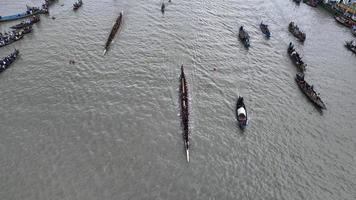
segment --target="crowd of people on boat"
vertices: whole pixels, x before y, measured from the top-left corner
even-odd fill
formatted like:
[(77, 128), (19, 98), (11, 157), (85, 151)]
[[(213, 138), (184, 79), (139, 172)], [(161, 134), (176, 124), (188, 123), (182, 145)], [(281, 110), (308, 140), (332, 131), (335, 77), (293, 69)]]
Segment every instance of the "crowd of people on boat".
[(10, 65), (16, 58), (19, 52), (18, 50), (15, 50), (13, 53), (7, 56), (0, 60), (0, 73), (7, 69)]
[(20, 31), (10, 31), (12, 32), (2, 34), (1, 32), (0, 35), (0, 47), (4, 46), (14, 41), (21, 39), (23, 37), (23, 33)]
[(290, 22), (289, 26), (289, 30), (291, 33), (302, 41), (304, 41), (306, 37), (306, 34), (300, 30), (298, 26), (297, 25), (296, 26), (294, 22)]
[(40, 21), (40, 17), (35, 15), (36, 16), (33, 16), (29, 19), (25, 20), (18, 24), (11, 27), (13, 29), (19, 29), (30, 26), (31, 25)]
[(297, 73), (297, 80), (302, 89), (312, 98), (313, 98), (318, 101), (320, 101), (321, 100), (318, 94), (315, 92), (314, 87), (313, 85), (309, 85), (304, 79), (304, 75), (303, 73), (299, 73), (298, 75)]
[(294, 44), (293, 46), (292, 42), (290, 42), (289, 45), (288, 51), (290, 55), (295, 61), (297, 65), (301, 66), (305, 66), (305, 64), (302, 60), (298, 52), (297, 53), (295, 49), (294, 48)]

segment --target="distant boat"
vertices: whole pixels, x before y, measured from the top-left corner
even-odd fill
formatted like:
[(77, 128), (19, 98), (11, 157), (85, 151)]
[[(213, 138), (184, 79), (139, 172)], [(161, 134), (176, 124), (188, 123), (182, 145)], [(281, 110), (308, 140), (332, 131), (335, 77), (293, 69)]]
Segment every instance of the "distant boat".
[(116, 34), (121, 25), (122, 22), (123, 12), (121, 12), (116, 20), (115, 24), (113, 26), (109, 36), (105, 45), (104, 54), (105, 55), (107, 51), (108, 50), (110, 45)]
[(23, 37), (24, 36), (22, 32), (18, 32), (14, 31), (7, 34), (1, 34), (0, 37), (0, 47), (5, 47), (3, 46), (9, 45), (16, 41), (21, 40)]
[(40, 17), (38, 16), (33, 16), (32, 18), (25, 21), (23, 21), (19, 24), (15, 25), (10, 28), (14, 29), (20, 29), (33, 25), (33, 24), (38, 22), (40, 21)]
[(248, 119), (247, 115), (247, 111), (245, 106), (243, 97), (239, 96), (237, 101), (236, 108), (236, 114), (237, 120), (241, 129), (244, 129), (246, 127)]
[(305, 95), (317, 106), (322, 109), (326, 109), (326, 107), (324, 103), (319, 96), (314, 90), (313, 86), (310, 86), (304, 79), (304, 74), (302, 73), (298, 73), (296, 76), (296, 81), (298, 85)]
[(298, 5), (300, 5), (301, 1), (302, 0), (292, 0)]
[(335, 16), (335, 20), (341, 24), (345, 26), (350, 28), (354, 25), (356, 25), (356, 24), (352, 22), (353, 21), (347, 18), (348, 17), (340, 16)]
[(345, 43), (345, 47), (351, 51), (356, 54), (356, 43), (354, 41), (350, 41)]
[(46, 9), (39, 9), (35, 7), (27, 7), (27, 11), (26, 12), (14, 15), (6, 16), (0, 16), (0, 22), (2, 22), (16, 20), (28, 17), (39, 14), (44, 14), (48, 13), (48, 10)]
[(312, 7), (317, 7), (319, 1), (317, 0), (303, 0), (304, 3)]
[(189, 154), (189, 111), (188, 106), (189, 108), (188, 95), (188, 88), (184, 72), (184, 68), (182, 64), (181, 68), (180, 83), (180, 91), (179, 89), (180, 94), (181, 114), (181, 119), (182, 119), (181, 123), (183, 127), (183, 134), (184, 144), (186, 152), (186, 158), (188, 163), (190, 159)]
[(0, 60), (0, 73), (4, 71), (8, 68), (10, 67), (10, 66), (16, 59), (18, 57), (19, 51), (15, 49), (14, 52), (7, 56), (1, 59)]
[(304, 32), (300, 31), (299, 27), (298, 26), (293, 23), (295, 22), (290, 22), (289, 26), (288, 27), (289, 31), (302, 42), (304, 42), (306, 38), (306, 34)]
[(250, 47), (250, 40), (249, 42), (250, 37), (248, 33), (244, 30), (243, 26), (241, 26), (239, 30), (239, 38), (247, 49), (248, 48)]
[(75, 10), (79, 9), (82, 5), (83, 4), (82, 0), (78, 0), (78, 2), (75, 2), (73, 5), (73, 10)]
[(298, 68), (301, 72), (304, 72), (306, 68), (307, 65), (303, 62), (301, 58), (294, 48), (293, 44), (291, 43), (290, 43), (287, 51), (292, 61)]
[(161, 12), (164, 13), (165, 11), (165, 6), (164, 1), (161, 6)]
[(269, 29), (268, 30), (268, 25), (264, 24), (261, 22), (260, 27), (261, 30), (266, 37), (266, 38), (270, 38), (271, 35)]

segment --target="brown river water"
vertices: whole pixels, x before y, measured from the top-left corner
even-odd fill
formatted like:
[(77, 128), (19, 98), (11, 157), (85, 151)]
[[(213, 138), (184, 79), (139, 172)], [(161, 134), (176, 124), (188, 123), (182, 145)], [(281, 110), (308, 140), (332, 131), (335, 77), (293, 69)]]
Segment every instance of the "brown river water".
[[(24, 39), (0, 49), (0, 57), (6, 56), (16, 48), (20, 50), (20, 57), (12, 66), (0, 75), (0, 200), (103, 200), (126, 199), (244, 199), (349, 200), (356, 199), (356, 89), (356, 57), (342, 45), (353, 37), (350, 30), (337, 23), (326, 11), (304, 5), (296, 6), (292, 0), (196, 0), (174, 0), (166, 5), (165, 15), (160, 12), (161, 0), (84, 0), (84, 5), (75, 12), (71, 8), (75, 0), (61, 0), (50, 7), (50, 16), (43, 15), (31, 34), (26, 35)], [(320, 112), (299, 89), (294, 79), (297, 69), (290, 60), (286, 51), (289, 42), (293, 42), (307, 65), (306, 80), (312, 84), (327, 106), (327, 110)], [(181, 64), (184, 64), (189, 90), (191, 141), (190, 163), (186, 163), (179, 112), (178, 89)], [(27, 5), (41, 6), (41, 0), (0, 0), (0, 16), (21, 13)], [(238, 127), (235, 115), (235, 105), (238, 95), (244, 96), (250, 119), (246, 130), (242, 132)], [(107, 36), (120, 11), (124, 11), (124, 23), (106, 55), (102, 55)], [(292, 19), (307, 35), (306, 43), (302, 44), (288, 32), (287, 26)], [(242, 24), (251, 36), (251, 47), (247, 51), (238, 39), (238, 29)], [(268, 24), (272, 33), (270, 41), (264, 38), (259, 28), (260, 21)], [(5, 31), (17, 22), (0, 23), (0, 31)], [(69, 60), (76, 60), (74, 65), (69, 64)]]

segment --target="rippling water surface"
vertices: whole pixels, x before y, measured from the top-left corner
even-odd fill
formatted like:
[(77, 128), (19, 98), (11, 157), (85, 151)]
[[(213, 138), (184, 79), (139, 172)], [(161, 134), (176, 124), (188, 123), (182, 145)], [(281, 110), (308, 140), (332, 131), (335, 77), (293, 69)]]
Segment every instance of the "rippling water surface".
[[(71, 10), (74, 0), (60, 0), (50, 8), (50, 16), (41, 16), (41, 22), (34, 26), (34, 31), (22, 40), (0, 49), (0, 57), (7, 55), (15, 48), (20, 49), (21, 57), (0, 77), (0, 199), (54, 200), (75, 199), (288, 199), (356, 199), (356, 138), (355, 133), (356, 111), (356, 56), (347, 51), (343, 43), (353, 37), (349, 30), (340, 25), (325, 11), (304, 5), (296, 6), (292, 1), (280, 0), (267, 1), (257, 0), (236, 1), (232, 0), (175, 0), (167, 4), (164, 16), (160, 11), (160, 1), (146, 0), (84, 0), (84, 6), (75, 12)], [(300, 91), (294, 80), (296, 70), (286, 54), (286, 47), (291, 40), (308, 65), (306, 78), (321, 95), (327, 106), (327, 110), (319, 112)], [(179, 113), (178, 90), (181, 63), (185, 65), (190, 97), (191, 162), (186, 164)], [(249, 127), (243, 132), (237, 128), (234, 108), (238, 95), (244, 95), (250, 117)], [(41, 0), (0, 0), (0, 15), (10, 15), (24, 10), (26, 4), (40, 6)], [(124, 24), (107, 54), (102, 56), (104, 45), (113, 23), (121, 10), (124, 10)], [(287, 31), (287, 24), (293, 20), (308, 34), (303, 46)], [(247, 52), (237, 38), (238, 29), (242, 24), (250, 34), (252, 47)], [(271, 26), (272, 38), (266, 41), (258, 28), (261, 20)], [(16, 22), (0, 23), (0, 31), (4, 32)], [(71, 59), (76, 61), (75, 65), (68, 64)]]

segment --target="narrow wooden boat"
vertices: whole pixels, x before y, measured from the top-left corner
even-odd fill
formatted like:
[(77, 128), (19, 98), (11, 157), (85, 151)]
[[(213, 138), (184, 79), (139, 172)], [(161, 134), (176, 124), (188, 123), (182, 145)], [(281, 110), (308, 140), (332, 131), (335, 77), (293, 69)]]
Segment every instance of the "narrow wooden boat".
[(10, 66), (16, 59), (18, 57), (19, 51), (15, 49), (14, 52), (9, 55), (5, 57), (0, 60), (0, 73), (1, 73), (6, 70), (6, 69), (10, 67)]
[(302, 73), (298, 73), (296, 76), (296, 81), (299, 87), (303, 92), (315, 105), (321, 109), (326, 109), (326, 106), (319, 96), (314, 90), (313, 86), (308, 84), (304, 79), (304, 74)]
[(288, 48), (287, 51), (292, 61), (297, 67), (301, 72), (304, 72), (306, 68), (307, 65), (303, 62), (300, 56), (296, 51), (294, 48), (294, 45), (291, 43), (290, 43)]
[(32, 26), (27, 26), (29, 27), (24, 27), (26, 28), (16, 30), (15, 32), (22, 35), (26, 34), (31, 33), (33, 29), (32, 30)]
[(161, 6), (161, 11), (164, 15), (165, 10), (165, 6), (164, 1)]
[(249, 41), (250, 37), (249, 35), (244, 29), (242, 25), (239, 30), (239, 38), (246, 48), (249, 48), (250, 46), (250, 39)]
[(23, 21), (19, 24), (15, 25), (10, 28), (15, 29), (22, 29), (29, 26), (33, 25), (33, 24), (38, 22), (40, 21), (40, 17), (38, 16), (33, 16), (32, 18), (25, 21)]
[(260, 28), (262, 32), (266, 37), (267, 38), (269, 39), (271, 35), (270, 31), (269, 30), (268, 25), (264, 24), (263, 24), (261, 21)]
[(22, 39), (24, 34), (23, 35), (22, 31), (11, 31), (13, 32), (2, 34), (0, 36), (0, 47), (3, 47), (12, 43), (21, 39)]
[(105, 55), (107, 51), (117, 32), (121, 25), (123, 16), (123, 12), (122, 11), (116, 20), (115, 24), (113, 26), (109, 36), (105, 45), (104, 53), (103, 54)]
[(318, 3), (319, 3), (318, 0), (303, 0), (304, 3), (312, 7), (317, 7)]
[(293, 23), (295, 22), (290, 22), (289, 26), (288, 28), (291, 33), (296, 37), (300, 40), (298, 41), (304, 42), (306, 38), (306, 34), (304, 32), (300, 31), (299, 27), (298, 26)]
[(350, 28), (354, 25), (356, 25), (352, 22), (353, 21), (343, 16), (339, 15), (340, 16), (335, 16), (335, 20), (339, 23), (345, 26)]
[(236, 114), (237, 120), (241, 129), (244, 129), (247, 125), (248, 118), (247, 115), (247, 111), (245, 106), (243, 97), (239, 96), (237, 101), (236, 108)]
[(181, 117), (182, 121), (181, 122), (183, 129), (183, 134), (184, 144), (186, 152), (186, 158), (188, 163), (189, 161), (189, 118), (188, 99), (188, 91), (186, 79), (185, 77), (183, 65), (181, 66), (180, 85), (180, 99), (181, 113)]
[(349, 50), (356, 54), (356, 42), (352, 41), (349, 41), (345, 43), (345, 47)]
[(301, 1), (302, 0), (292, 0), (298, 5), (300, 5)]

